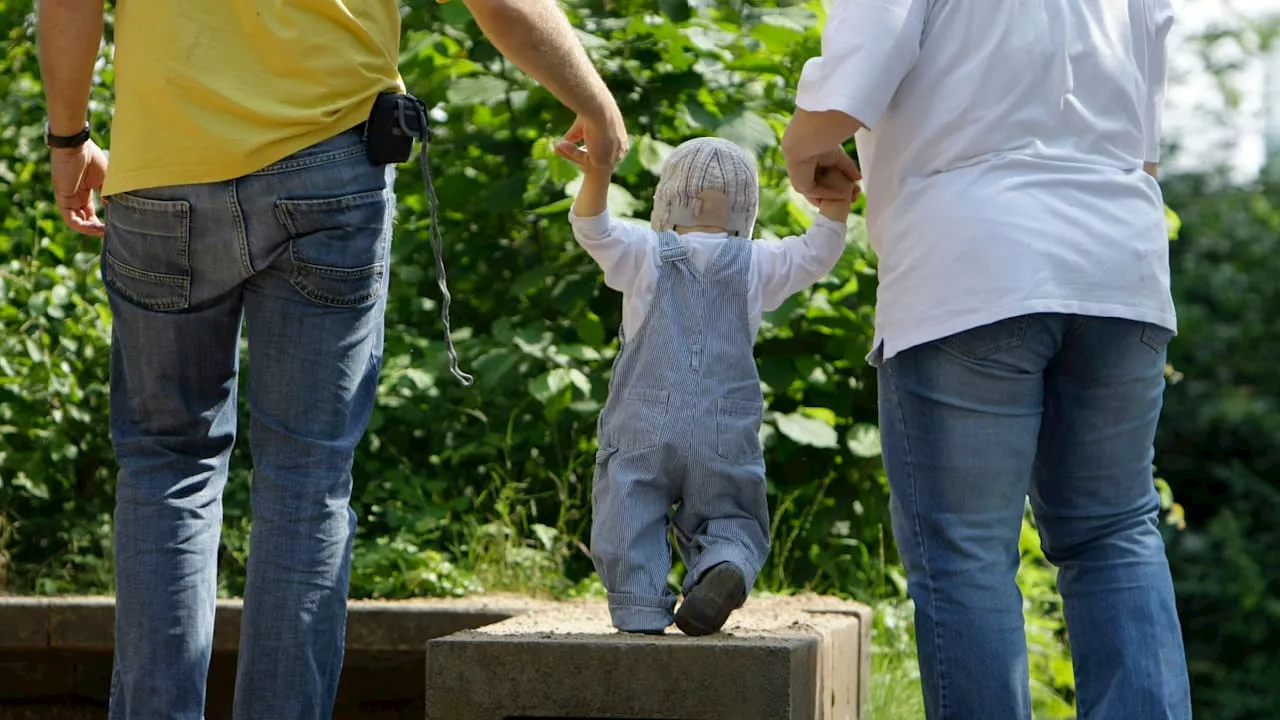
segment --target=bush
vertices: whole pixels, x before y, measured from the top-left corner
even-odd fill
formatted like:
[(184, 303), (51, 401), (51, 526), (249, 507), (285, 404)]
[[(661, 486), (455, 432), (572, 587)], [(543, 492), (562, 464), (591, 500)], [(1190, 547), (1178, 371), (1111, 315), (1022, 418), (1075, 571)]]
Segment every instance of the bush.
[[(380, 400), (356, 461), (356, 508), (359, 520), (351, 592), (358, 597), (402, 597), (513, 589), (562, 595), (600, 592), (585, 551), (597, 413), (603, 403), (621, 315), (619, 295), (603, 288), (599, 271), (573, 242), (566, 218), (577, 170), (553, 155), (550, 143), (573, 119), (552, 97), (506, 65), (480, 36), (462, 4), (406, 3), (402, 70), (408, 86), (430, 102), (435, 135), (431, 150), (452, 287), (455, 335), (464, 367), (477, 376), (475, 388), (460, 387), (447, 370), (429, 247), (426, 196), (415, 162), (402, 168)], [(0, 568), (14, 592), (109, 592), (113, 463), (106, 426), (109, 319), (96, 269), (97, 242), (68, 233), (52, 205), (41, 133), (43, 110), (26, 7), (0, 0), (0, 24), (8, 38), (0, 142), (1, 218), (0, 324)], [(834, 274), (765, 318), (756, 353), (769, 407), (764, 428), (775, 545), (760, 587), (781, 592), (807, 589), (870, 600), (903, 599), (906, 584), (891, 541), (876, 419), (874, 374), (862, 359), (871, 341), (876, 266), (859, 216), (849, 222), (848, 250)], [(620, 216), (646, 216), (660, 163), (674, 144), (707, 133), (732, 139), (756, 154), (763, 178), (758, 230), (767, 237), (791, 234), (806, 228), (812, 210), (790, 190), (776, 145), (794, 104), (793, 87), (803, 61), (819, 52), (820, 3), (766, 3), (694, 13), (680, 0), (660, 2), (578, 0), (571, 5), (584, 40), (623, 108), (635, 140), (611, 190), (611, 206)], [(1031, 524), (1026, 525), (1022, 581), (1026, 594), (1037, 712), (1044, 717), (1070, 717), (1072, 695), (1069, 662), (1054, 573), (1044, 562)], [(219, 582), (223, 596), (242, 593), (250, 524), (247, 420), (244, 416), (225, 499)], [(880, 622), (891, 665), (911, 666), (910, 634), (898, 611)], [(104, 56), (93, 121), (100, 138), (107, 134), (111, 64)]]
[(1180, 336), (1169, 349), (1178, 382), (1169, 389), (1158, 446), (1161, 468), (1185, 509), (1187, 530), (1171, 538), (1170, 555), (1185, 632), (1197, 715), (1215, 720), (1250, 720), (1274, 717), (1280, 705), (1280, 567), (1274, 559), (1280, 555), (1280, 443), (1280, 375), (1273, 360), (1280, 355), (1279, 287), (1275, 279), (1280, 272), (1280, 185), (1266, 182), (1256, 187), (1230, 187), (1209, 176), (1189, 176), (1168, 181), (1165, 197), (1178, 208), (1184, 226), (1172, 250), (1176, 300), (1180, 317)]

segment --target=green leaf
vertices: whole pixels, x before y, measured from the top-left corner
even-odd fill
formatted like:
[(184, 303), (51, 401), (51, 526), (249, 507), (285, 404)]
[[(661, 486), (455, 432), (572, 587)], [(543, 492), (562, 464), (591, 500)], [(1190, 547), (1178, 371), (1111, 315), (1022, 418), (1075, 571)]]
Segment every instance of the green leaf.
[(589, 345), (596, 346), (603, 345), (605, 341), (604, 329), (599, 317), (594, 313), (588, 310), (579, 317), (577, 324), (577, 332), (580, 339), (585, 343)]
[(685, 103), (685, 108), (688, 114), (690, 122), (697, 126), (710, 131), (714, 131), (721, 123), (721, 119), (709, 108), (702, 102), (695, 100), (690, 100)]
[(1168, 233), (1170, 241), (1177, 240), (1182, 225), (1180, 216), (1171, 208), (1166, 205), (1165, 210), (1166, 220), (1168, 228)]
[(454, 80), (449, 86), (446, 92), (446, 97), (451, 104), (458, 105), (490, 105), (504, 100), (506, 92), (509, 87), (506, 81), (491, 75), (478, 75), (480, 76), (465, 77)]
[(692, 14), (688, 0), (659, 0), (658, 4), (661, 11), (667, 18), (676, 23), (682, 23), (688, 21)]
[(822, 407), (800, 407), (797, 411), (808, 417), (819, 420), (833, 427), (837, 424), (837, 419), (834, 411), (828, 408)]
[(801, 413), (775, 414), (773, 420), (778, 429), (782, 434), (798, 444), (812, 447), (828, 449), (837, 447), (838, 436), (834, 428), (822, 420), (809, 417)]
[(656, 176), (660, 174), (663, 165), (674, 148), (668, 144), (646, 135), (638, 138), (636, 145), (638, 159), (644, 168)]
[(716, 129), (716, 135), (733, 142), (753, 153), (757, 154), (766, 149), (776, 145), (778, 138), (772, 127), (759, 115), (749, 110), (744, 110), (729, 117)]
[(536, 523), (532, 525), (531, 529), (541, 545), (543, 550), (548, 551), (552, 551), (555, 547), (556, 540), (560, 534), (556, 529), (540, 523)]
[(555, 368), (531, 381), (529, 385), (529, 392), (540, 402), (547, 403), (571, 386), (575, 387), (585, 395), (589, 395), (591, 388), (590, 380), (579, 370), (575, 368)]
[(788, 19), (778, 15), (768, 15), (762, 18), (762, 23), (751, 30), (751, 36), (763, 43), (770, 53), (784, 54), (804, 40), (804, 27)]
[(877, 426), (867, 423), (860, 423), (855, 425), (848, 435), (846, 445), (849, 450), (853, 455), (864, 458), (873, 458), (881, 455), (881, 439), (880, 432)]
[[(642, 205), (629, 191), (617, 184), (610, 184), (607, 196), (607, 203), (610, 214), (615, 217), (624, 218), (632, 217)], [(566, 186), (565, 190), (568, 195), (575, 198), (580, 189), (584, 178), (580, 176)]]
[(572, 208), (574, 202), (574, 198), (564, 198), (562, 199), (536, 208), (531, 211), (533, 214), (542, 216), (549, 215), (558, 215), (566, 213)]

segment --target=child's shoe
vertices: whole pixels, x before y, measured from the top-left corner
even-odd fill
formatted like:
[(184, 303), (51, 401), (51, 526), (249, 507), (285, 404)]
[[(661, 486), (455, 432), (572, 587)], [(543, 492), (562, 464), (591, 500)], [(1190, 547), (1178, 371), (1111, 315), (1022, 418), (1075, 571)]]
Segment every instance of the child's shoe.
[(676, 613), (676, 626), (687, 635), (698, 636), (711, 634), (719, 631), (733, 611), (742, 605), (746, 598), (745, 578), (741, 570), (730, 562), (723, 562), (709, 569), (688, 594)]

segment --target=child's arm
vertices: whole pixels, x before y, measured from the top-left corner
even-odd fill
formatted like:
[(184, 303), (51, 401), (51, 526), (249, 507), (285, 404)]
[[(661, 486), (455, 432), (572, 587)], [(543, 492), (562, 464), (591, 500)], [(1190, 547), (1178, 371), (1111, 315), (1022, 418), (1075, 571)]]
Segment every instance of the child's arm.
[(607, 201), (608, 191), (611, 181), (611, 171), (607, 169), (588, 168), (584, 174), (584, 179), (572, 209), (575, 216), (583, 218), (591, 218), (599, 215), (607, 210)]
[(851, 181), (847, 183), (847, 200), (824, 200), (819, 203), (820, 215), (806, 233), (797, 237), (789, 237), (775, 243), (759, 242), (755, 245), (757, 281), (761, 292), (762, 309), (767, 312), (775, 309), (794, 293), (817, 282), (830, 273), (842, 255), (846, 244), (846, 226), (851, 204), (859, 192), (856, 184)]
[(655, 261), (653, 232), (647, 228), (611, 220), (607, 210), (592, 216), (579, 216), (577, 203), (569, 217), (576, 241), (592, 258), (604, 273), (605, 285), (622, 293), (632, 293), (652, 277)]
[[(791, 295), (817, 282), (830, 273), (843, 254), (846, 244), (846, 224), (824, 215), (816, 218), (808, 231), (802, 235), (788, 237), (776, 242), (757, 241), (754, 246), (754, 269), (760, 293), (762, 310), (768, 312), (777, 309)], [(824, 202), (824, 208), (830, 203)]]
[(611, 170), (579, 165), (584, 169), (584, 178), (570, 215), (570, 219), (575, 239), (603, 270), (607, 286), (624, 293), (631, 293), (650, 275), (644, 271), (652, 262), (652, 234), (647, 229), (613, 221), (609, 216), (607, 202), (611, 176)]

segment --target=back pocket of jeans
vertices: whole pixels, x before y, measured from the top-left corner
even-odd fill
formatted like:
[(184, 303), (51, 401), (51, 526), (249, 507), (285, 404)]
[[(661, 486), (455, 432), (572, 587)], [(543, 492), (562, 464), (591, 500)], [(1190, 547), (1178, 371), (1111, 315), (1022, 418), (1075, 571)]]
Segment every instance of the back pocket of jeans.
[(612, 434), (614, 442), (619, 450), (634, 451), (649, 449), (658, 445), (667, 414), (669, 393), (664, 390), (636, 388), (625, 392), (618, 408)]
[(718, 400), (716, 426), (718, 455), (731, 462), (741, 464), (759, 459), (762, 453), (762, 449), (759, 438), (759, 432), (763, 411), (763, 403), (756, 401), (746, 401), (723, 398)]
[(190, 230), (190, 204), (184, 200), (153, 200), (126, 193), (110, 196), (106, 209), (106, 231), (103, 244), (101, 271), (104, 285), (137, 307), (154, 311), (171, 311), (187, 309), (190, 299), (191, 270), (189, 254)]
[(1149, 323), (1144, 323), (1141, 333), (1140, 339), (1142, 343), (1152, 350), (1158, 353), (1164, 352), (1174, 336), (1174, 332), (1164, 327)]
[(1024, 315), (1009, 318), (956, 333), (937, 341), (938, 346), (954, 354), (973, 360), (980, 360), (991, 357), (1003, 351), (1012, 349), (1021, 345), (1025, 337), (1030, 318)]
[(277, 216), (291, 234), (291, 255), (294, 265), (291, 281), (297, 290), (312, 301), (332, 306), (349, 307), (368, 303), (380, 295), (386, 271), (386, 257), (392, 208), (391, 194), (384, 189), (331, 198), (317, 199), (286, 199), (277, 201)]

